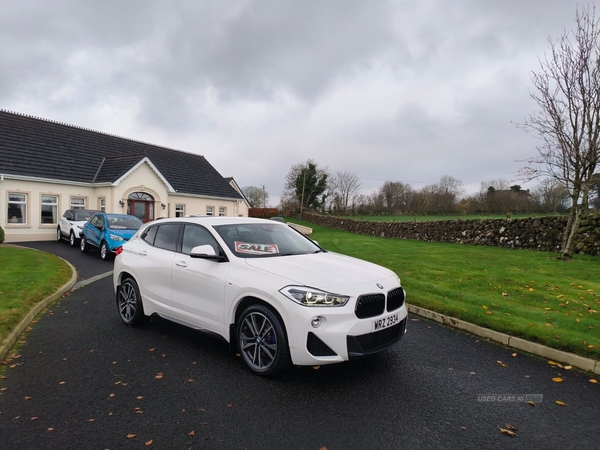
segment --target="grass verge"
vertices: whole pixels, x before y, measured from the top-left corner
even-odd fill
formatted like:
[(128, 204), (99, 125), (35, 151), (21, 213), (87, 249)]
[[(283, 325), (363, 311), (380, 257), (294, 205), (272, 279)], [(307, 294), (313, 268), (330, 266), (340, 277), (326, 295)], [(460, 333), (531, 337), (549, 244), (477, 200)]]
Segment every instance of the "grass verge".
[(314, 228), (312, 237), (325, 249), (370, 261), (389, 268), (399, 275), (406, 290), (408, 303), (557, 349), (600, 360), (600, 258), (586, 255), (575, 255), (572, 261), (566, 262), (557, 259), (558, 254), (534, 251), (425, 242), (364, 236), (332, 229), (300, 221), (292, 221)]
[(30, 311), (32, 307), (56, 291), (62, 286), (69, 281), (72, 275), (72, 271), (68, 264), (56, 256), (35, 250), (14, 247), (0, 246), (0, 342), (4, 341), (8, 335)]

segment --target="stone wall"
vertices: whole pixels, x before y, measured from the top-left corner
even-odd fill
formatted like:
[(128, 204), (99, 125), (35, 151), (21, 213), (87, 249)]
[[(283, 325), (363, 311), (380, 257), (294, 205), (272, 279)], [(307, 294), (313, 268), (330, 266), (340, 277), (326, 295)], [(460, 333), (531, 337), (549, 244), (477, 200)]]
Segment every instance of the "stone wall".
[[(356, 220), (331, 216), (304, 213), (301, 219), (311, 223), (359, 234), (392, 238), (410, 239), (431, 242), (442, 242), (536, 250), (554, 252), (559, 252), (561, 247), (562, 233), (568, 218), (555, 216), (519, 219), (451, 220), (424, 222), (380, 222)], [(576, 253), (600, 256), (600, 215), (585, 216), (582, 220), (575, 248)]]

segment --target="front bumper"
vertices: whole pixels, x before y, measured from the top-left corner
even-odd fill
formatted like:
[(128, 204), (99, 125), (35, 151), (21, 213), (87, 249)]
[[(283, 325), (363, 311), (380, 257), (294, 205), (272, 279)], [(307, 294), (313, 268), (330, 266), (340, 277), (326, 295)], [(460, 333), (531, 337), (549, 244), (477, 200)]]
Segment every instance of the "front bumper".
[[(291, 356), (294, 364), (299, 365), (322, 365), (351, 360), (386, 350), (401, 340), (406, 331), (408, 312), (404, 303), (391, 311), (383, 310), (379, 314), (364, 318), (359, 318), (355, 312), (355, 302), (351, 302), (343, 307), (307, 307), (298, 305), (292, 308), (293, 312), (291, 316), (286, 318), (286, 325), (289, 339)], [(398, 321), (393, 325), (377, 331), (373, 331), (373, 323), (389, 317), (396, 314)], [(316, 328), (312, 326), (312, 322), (315, 317), (320, 317), (320, 325)], [(388, 292), (397, 287), (393, 285)]]

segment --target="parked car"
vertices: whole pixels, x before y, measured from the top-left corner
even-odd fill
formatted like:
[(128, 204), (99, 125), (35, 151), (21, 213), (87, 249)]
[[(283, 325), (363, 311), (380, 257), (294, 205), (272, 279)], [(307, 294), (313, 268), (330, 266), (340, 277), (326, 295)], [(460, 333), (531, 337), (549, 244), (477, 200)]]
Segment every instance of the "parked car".
[(98, 212), (83, 226), (81, 234), (80, 248), (83, 253), (88, 252), (91, 247), (99, 247), (101, 257), (104, 261), (111, 258), (115, 255), (115, 250), (129, 240), (143, 224), (137, 217), (131, 215), (119, 214), (110, 214), (102, 212)]
[(83, 226), (93, 215), (100, 211), (80, 209), (70, 209), (65, 211), (60, 220), (57, 230), (57, 240), (68, 239), (71, 246), (75, 246), (79, 243), (80, 235)]
[(127, 326), (141, 325), (147, 316), (155, 315), (223, 338), (241, 354), (241, 358), (251, 372), (264, 376), (276, 374), (293, 365), (314, 366), (341, 362), (383, 351), (397, 343), (405, 333), (407, 314), (405, 295), (398, 276), (390, 270), (362, 260), (326, 251), (307, 237), (283, 223), (264, 219), (204, 216), (166, 219), (144, 225), (118, 252), (113, 271), (113, 280), (119, 316)]

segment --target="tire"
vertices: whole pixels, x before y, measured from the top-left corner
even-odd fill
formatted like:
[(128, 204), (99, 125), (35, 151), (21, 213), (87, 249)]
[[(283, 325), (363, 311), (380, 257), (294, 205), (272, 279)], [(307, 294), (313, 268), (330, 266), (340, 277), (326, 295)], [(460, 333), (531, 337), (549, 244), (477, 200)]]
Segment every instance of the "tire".
[(77, 243), (77, 241), (73, 232), (72, 230), (70, 233), (69, 240), (69, 242), (71, 247), (75, 247)]
[(57, 240), (59, 243), (62, 239), (62, 235), (60, 227), (58, 227), (57, 230)]
[(82, 235), (81, 237), (80, 244), (80, 249), (82, 253), (86, 253), (89, 252), (90, 247), (88, 243), (87, 242), (86, 238)]
[(102, 260), (107, 261), (112, 259), (112, 255), (105, 241), (102, 241), (100, 248), (100, 255)]
[(137, 283), (131, 278), (126, 278), (121, 284), (117, 292), (117, 304), (119, 315), (124, 324), (131, 326), (136, 326), (142, 324), (146, 317), (144, 313), (143, 305), (139, 289)]
[(271, 309), (263, 305), (257, 304), (248, 307), (244, 310), (237, 324), (236, 338), (239, 351), (245, 364), (250, 371), (257, 375), (266, 376), (274, 375), (282, 372), (291, 366), (289, 346), (286, 333), (281, 320)]

